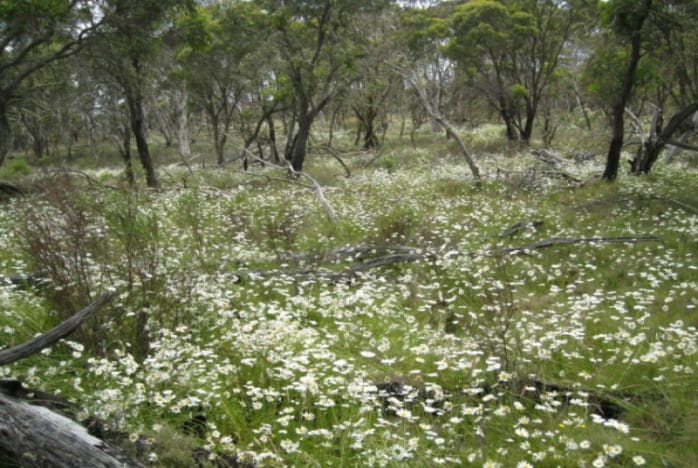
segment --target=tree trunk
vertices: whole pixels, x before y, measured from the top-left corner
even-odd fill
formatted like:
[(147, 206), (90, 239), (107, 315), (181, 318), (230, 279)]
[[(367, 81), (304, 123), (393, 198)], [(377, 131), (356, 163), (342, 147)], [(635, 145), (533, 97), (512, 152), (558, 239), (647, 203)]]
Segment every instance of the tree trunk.
[(530, 141), (533, 131), (535, 118), (537, 111), (537, 109), (531, 105), (526, 105), (526, 118), (524, 127), (520, 133), (521, 140), (526, 143)]
[(129, 124), (125, 124), (123, 131), (122, 138), (122, 147), (120, 148), (120, 152), (125, 164), (125, 169), (127, 180), (130, 186), (133, 186), (135, 183), (135, 177), (133, 169), (131, 149), (131, 131), (128, 125)]
[(5, 102), (0, 98), (0, 165), (1, 167), (5, 159), (12, 149), (12, 141), (13, 141), (11, 129), (7, 115), (7, 107)]
[(126, 94), (130, 117), (131, 129), (135, 137), (139, 158), (144, 169), (148, 187), (157, 188), (158, 184), (156, 175), (150, 154), (146, 136), (146, 129), (142, 98), (139, 90), (129, 90)]
[(659, 155), (665, 146), (663, 142), (659, 141), (656, 142), (648, 141), (639, 147), (635, 158), (632, 163), (632, 168), (631, 172), (636, 175), (649, 173), (653, 165), (657, 160)]
[(224, 149), (227, 138), (227, 136), (225, 133), (221, 134), (219, 123), (218, 119), (213, 117), (214, 116), (209, 115), (210, 120), (213, 133), (214, 146), (216, 154), (216, 160), (218, 165), (222, 165), (225, 161), (224, 154)]
[(270, 114), (266, 118), (268, 128), (268, 132), (273, 161), (275, 164), (279, 164), (280, 160), (279, 153), (277, 148), (275, 127), (272, 115)]
[(177, 128), (176, 135), (178, 142), (180, 156), (186, 160), (191, 157), (191, 149), (189, 133), (189, 118), (187, 106), (188, 95), (186, 89), (176, 92), (176, 98)]
[(506, 109), (500, 109), (500, 115), (505, 123), (507, 139), (510, 141), (517, 141), (518, 137), (516, 129), (514, 124), (513, 119)]
[(379, 144), (378, 136), (376, 135), (375, 126), (375, 118), (371, 118), (367, 120), (366, 125), (364, 137), (364, 141), (363, 148), (366, 150), (377, 148)]
[(305, 115), (298, 121), (298, 130), (293, 139), (293, 142), (290, 149), (290, 154), (287, 155), (287, 159), (290, 160), (293, 170), (297, 172), (301, 172), (303, 167), (307, 149), (307, 142), (310, 135), (310, 130), (312, 119)]
[(641, 30), (644, 22), (649, 14), (652, 0), (643, 0), (643, 4), (636, 19), (636, 23), (634, 29), (631, 34), (631, 53), (625, 72), (621, 89), (618, 98), (614, 104), (612, 115), (613, 120), (612, 137), (609, 148), (605, 170), (603, 175), (603, 179), (609, 181), (614, 181), (617, 177), (621, 151), (623, 146), (624, 132), (624, 116), (625, 108), (630, 97), (634, 84), (636, 71), (641, 55)]

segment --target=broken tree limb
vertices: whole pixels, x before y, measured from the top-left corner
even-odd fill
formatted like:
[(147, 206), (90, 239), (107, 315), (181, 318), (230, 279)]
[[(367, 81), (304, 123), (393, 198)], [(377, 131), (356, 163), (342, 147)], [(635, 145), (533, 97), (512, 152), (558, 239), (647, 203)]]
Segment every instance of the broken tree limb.
[(12, 197), (20, 195), (26, 192), (25, 189), (14, 184), (6, 181), (0, 181), (0, 192), (8, 197)]
[(36, 273), (13, 275), (6, 276), (4, 275), (0, 275), (0, 284), (8, 284), (20, 287), (22, 286), (29, 285), (31, 286), (39, 284), (49, 277), (44, 273), (38, 272), (40, 273)]
[(537, 159), (553, 166), (558, 169), (564, 165), (571, 162), (567, 160), (546, 149), (540, 149), (538, 150), (532, 150), (531, 152)]
[(682, 151), (681, 147), (676, 145), (675, 143), (681, 144), (685, 144), (687, 139), (695, 133), (696, 128), (698, 128), (698, 112), (695, 112), (690, 119), (686, 119), (681, 126), (681, 132), (677, 139), (668, 143), (671, 147), (666, 160), (667, 164), (672, 163), (676, 156)]
[(410, 253), (408, 254), (399, 254), (382, 257), (366, 261), (350, 266), (339, 272), (328, 275), (329, 279), (336, 281), (347, 278), (356, 276), (357, 273), (365, 271), (387, 265), (404, 262), (412, 262), (428, 258), (429, 254), (417, 253)]
[(325, 252), (303, 252), (291, 255), (288, 259), (295, 262), (300, 261), (308, 261), (316, 263), (321, 262), (328, 262), (332, 263), (345, 259), (362, 260), (370, 256), (382, 255), (400, 253), (418, 253), (419, 249), (413, 247), (398, 245), (381, 245), (359, 244), (357, 245), (349, 245), (342, 247), (331, 249)]
[[(410, 247), (398, 246), (405, 253), (392, 254), (359, 262), (348, 266), (341, 270), (335, 271), (317, 268), (309, 268), (297, 270), (280, 269), (238, 271), (226, 273), (225, 276), (232, 276), (237, 284), (242, 278), (246, 277), (251, 279), (285, 275), (292, 277), (308, 277), (320, 279), (325, 279), (335, 282), (357, 277), (358, 273), (392, 264), (437, 259), (436, 252)], [(663, 238), (652, 236), (638, 237), (623, 236), (617, 237), (563, 238), (551, 238), (535, 242), (524, 246), (475, 251), (458, 252), (455, 256), (466, 256), (475, 257), (485, 255), (495, 256), (524, 254), (532, 251), (565, 244), (622, 243), (663, 242)], [(351, 253), (351, 247), (347, 250)]]
[(288, 167), (285, 167), (263, 160), (247, 149), (243, 150), (254, 159), (274, 167), (288, 170), (290, 174), (304, 177), (309, 180), (312, 184), (317, 197), (320, 203), (326, 211), (328, 217), (333, 223), (337, 223), (337, 217), (335, 211), (329, 203), (324, 195), (324, 191), (321, 185), (312, 177), (306, 173), (301, 171), (296, 171), (288, 161)]
[(479, 169), (466, 147), (465, 144), (453, 125), (440, 111), (437, 104), (432, 102), (423, 86), (420, 85), (413, 71), (401, 66), (391, 63), (386, 64), (408, 82), (415, 92), (427, 114), (442, 127), (446, 130), (446, 133), (456, 141), (467, 164), (475, 180), (479, 182), (481, 178)]
[(661, 237), (649, 236), (647, 237), (601, 237), (579, 238), (552, 238), (539, 241), (520, 247), (504, 248), (495, 250), (490, 253), (494, 254), (520, 254), (535, 250), (551, 247), (556, 245), (588, 243), (629, 243), (652, 242), (662, 242)]
[(516, 233), (529, 228), (537, 228), (543, 225), (545, 221), (539, 220), (535, 220), (531, 222), (522, 222), (515, 224), (504, 230), (499, 233), (499, 237), (505, 237), (510, 236)]
[(672, 140), (668, 140), (666, 145), (677, 147), (686, 150), (694, 152), (698, 152), (698, 146), (692, 145), (679, 141)]
[(698, 215), (698, 208), (695, 207), (685, 202), (676, 199), (656, 196), (650, 196), (649, 199), (654, 200), (662, 201), (673, 204), (691, 213)]
[[(625, 111), (629, 116), (633, 125), (635, 128), (640, 140), (640, 145), (645, 146), (645, 139), (642, 124), (637, 116), (626, 106)], [(656, 132), (650, 131), (656, 136)]]
[(538, 171), (534, 169), (523, 171), (514, 171), (497, 168), (497, 172), (488, 175), (488, 177), (494, 177), (495, 179), (499, 179), (500, 175), (507, 176), (514, 176), (512, 175), (530, 177), (532, 182), (536, 181), (540, 178), (546, 177), (549, 178), (557, 178), (564, 179), (575, 184), (582, 184), (586, 182), (583, 180), (561, 171)]
[(426, 259), (434, 258), (434, 253), (423, 253), (418, 249), (413, 249), (412, 252), (388, 255), (359, 262), (336, 271), (325, 269), (313, 269), (313, 268), (294, 270), (275, 269), (263, 270), (238, 271), (229, 273), (226, 275), (231, 275), (237, 279), (244, 277), (254, 278), (256, 277), (260, 278), (284, 275), (294, 277), (312, 277), (320, 279), (325, 279), (335, 282), (350, 278), (355, 277), (357, 273), (396, 263), (411, 262)]
[(323, 149), (335, 159), (341, 165), (345, 172), (345, 176), (346, 178), (350, 178), (351, 176), (351, 172), (346, 164), (339, 156), (336, 150), (329, 145), (327, 145), (322, 148)]
[(583, 204), (575, 206), (575, 209), (580, 209), (587, 210), (595, 206), (602, 206), (617, 203), (635, 203), (649, 200), (652, 201), (659, 201), (672, 204), (684, 210), (693, 214), (698, 214), (698, 208), (684, 201), (673, 198), (654, 195), (643, 196), (624, 196), (609, 198), (602, 198)]
[(71, 333), (83, 322), (99, 310), (113, 299), (115, 293), (108, 293), (103, 295), (83, 309), (47, 332), (22, 344), (0, 351), (0, 365), (6, 365), (32, 355), (53, 344)]

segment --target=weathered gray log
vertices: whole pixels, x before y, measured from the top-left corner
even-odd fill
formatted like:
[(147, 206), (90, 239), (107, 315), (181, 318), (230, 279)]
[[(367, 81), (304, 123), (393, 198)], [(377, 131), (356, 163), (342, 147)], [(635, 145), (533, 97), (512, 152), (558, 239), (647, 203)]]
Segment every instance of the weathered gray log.
[[(338, 271), (310, 268), (298, 270), (288, 270), (278, 269), (237, 271), (226, 274), (233, 277), (236, 283), (241, 282), (242, 278), (247, 277), (252, 279), (284, 275), (294, 277), (313, 277), (319, 279), (326, 279), (335, 282), (357, 277), (357, 273), (396, 263), (412, 262), (422, 260), (428, 260), (436, 258), (436, 253), (403, 246), (397, 246), (392, 249), (404, 249), (405, 253), (388, 255), (356, 263)], [(653, 236), (639, 237), (616, 237), (564, 238), (552, 238), (539, 241), (523, 246), (480, 251), (474, 251), (462, 252), (462, 255), (468, 255), (472, 257), (482, 255), (514, 255), (523, 254), (531, 251), (564, 244), (603, 243), (623, 243), (662, 242), (662, 238)], [(341, 249), (337, 249), (331, 252), (341, 252), (345, 249), (351, 250), (355, 249), (359, 252), (363, 251), (362, 245)], [(536, 221), (532, 225), (537, 226)]]
[(0, 181), (0, 194), (3, 194), (8, 197), (12, 197), (20, 195), (26, 192), (25, 189), (12, 183), (5, 181)]
[(545, 221), (539, 220), (535, 220), (531, 222), (522, 222), (515, 224), (504, 230), (499, 233), (499, 237), (505, 237), (510, 236), (516, 233), (529, 228), (537, 228), (543, 225)]
[(564, 165), (569, 163), (570, 161), (567, 160), (546, 149), (541, 149), (537, 150), (533, 150), (530, 152), (540, 160), (544, 162), (552, 165), (558, 169)]
[(331, 249), (325, 252), (302, 252), (291, 255), (289, 259), (295, 262), (299, 261), (322, 262), (327, 262), (331, 263), (340, 261), (344, 259), (362, 260), (369, 257), (382, 256), (387, 254), (404, 253), (409, 254), (418, 253), (419, 249), (415, 247), (404, 246), (400, 245), (381, 245), (359, 244), (357, 245), (349, 245), (342, 247)]
[(339, 272), (328, 275), (329, 279), (333, 281), (338, 281), (347, 278), (355, 277), (357, 273), (391, 264), (405, 262), (412, 262), (425, 259), (429, 257), (429, 254), (417, 253), (410, 253), (406, 254), (398, 254), (381, 257), (369, 260), (350, 266)]
[(10, 276), (0, 275), (0, 284), (10, 284), (15, 286), (34, 285), (38, 284), (45, 280), (48, 276), (44, 273), (30, 273), (30, 274), (8, 275)]
[(0, 365), (8, 364), (32, 355), (53, 344), (71, 333), (83, 322), (109, 302), (114, 298), (114, 293), (108, 293), (103, 295), (95, 301), (60, 324), (49, 331), (31, 340), (16, 346), (0, 351)]
[(520, 254), (535, 250), (551, 247), (555, 245), (589, 243), (628, 243), (651, 242), (659, 242), (663, 241), (660, 237), (651, 236), (647, 237), (601, 237), (579, 238), (552, 238), (539, 241), (523, 246), (517, 247), (498, 249), (492, 252), (494, 254)]
[(41, 406), (35, 406), (8, 396), (0, 391), (0, 464), (7, 462), (9, 466), (32, 467), (136, 467), (143, 466), (119, 455), (120, 451), (111, 447), (101, 440), (90, 435), (85, 428), (68, 418)]

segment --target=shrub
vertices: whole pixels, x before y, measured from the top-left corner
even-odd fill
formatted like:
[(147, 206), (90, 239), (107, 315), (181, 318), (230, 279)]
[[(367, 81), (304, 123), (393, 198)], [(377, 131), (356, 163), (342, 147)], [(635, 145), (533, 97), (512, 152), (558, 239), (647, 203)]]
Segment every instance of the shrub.
[(28, 175), (32, 172), (32, 169), (28, 163), (23, 159), (11, 159), (6, 162), (0, 170), (0, 179), (14, 179), (22, 177)]

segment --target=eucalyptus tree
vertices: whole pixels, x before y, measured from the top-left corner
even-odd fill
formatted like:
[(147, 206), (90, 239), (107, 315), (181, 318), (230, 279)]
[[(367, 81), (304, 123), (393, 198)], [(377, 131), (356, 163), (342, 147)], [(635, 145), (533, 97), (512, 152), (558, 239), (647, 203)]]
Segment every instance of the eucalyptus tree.
[(11, 106), (16, 105), (19, 98), (32, 92), (30, 79), (49, 64), (74, 54), (99, 25), (99, 16), (95, 14), (97, 9), (93, 0), (1, 0), (0, 5), (0, 166), (12, 147), (12, 130), (8, 116)]
[[(698, 37), (694, 26), (698, 16), (698, 3), (693, 0), (610, 0), (599, 5), (600, 20), (603, 42), (597, 47), (587, 66), (589, 89), (601, 99), (611, 103), (611, 121), (612, 131), (603, 178), (611, 182), (617, 178), (620, 162), (621, 150), (625, 145), (625, 118), (628, 113), (640, 131), (640, 143), (635, 157), (631, 162), (631, 173), (638, 174), (649, 172), (661, 153), (668, 145), (675, 144), (698, 150), (682, 142), (693, 126), (692, 119), (698, 110), (698, 62), (695, 53)], [(644, 101), (651, 99), (650, 106), (654, 109), (648, 134), (644, 135), (640, 118), (631, 111), (634, 96), (642, 96)], [(617, 69), (624, 70), (618, 75)]]
[(698, 152), (698, 147), (686, 144), (686, 139), (696, 132), (696, 122), (698, 115), (698, 56), (695, 51), (698, 46), (698, 32), (695, 27), (698, 17), (698, 2), (690, 0), (664, 1), (655, 5), (648, 18), (648, 44), (645, 61), (649, 61), (655, 69), (657, 96), (648, 136), (642, 142), (631, 164), (631, 173), (640, 174), (649, 172), (659, 157), (661, 152), (669, 145)]
[(32, 153), (37, 160), (51, 155), (58, 156), (59, 148), (65, 148), (69, 159), (72, 154), (72, 148), (82, 128), (82, 122), (74, 108), (74, 103), (80, 99), (81, 90), (75, 73), (73, 69), (74, 57), (45, 66), (41, 73), (28, 78), (25, 85), (27, 90), (31, 88), (31, 93), (25, 93), (15, 101), (16, 114), (18, 123), (30, 136)]
[(643, 36), (643, 27), (650, 13), (653, 0), (613, 0), (605, 3), (606, 21), (616, 33), (618, 38), (628, 45), (629, 52), (618, 88), (613, 98), (612, 115), (612, 135), (607, 155), (606, 166), (603, 175), (603, 179), (610, 181), (616, 180), (624, 138), (624, 117), (636, 80), (636, 74), (641, 57)]
[(177, 8), (191, 6), (190, 0), (108, 0), (104, 6), (104, 27), (90, 48), (91, 58), (94, 62), (96, 73), (101, 73), (107, 81), (112, 81), (118, 84), (127, 106), (131, 130), (135, 139), (138, 155), (146, 177), (146, 182), (149, 187), (158, 187), (158, 182), (147, 139), (147, 127), (145, 107), (148, 86), (154, 79), (154, 69), (151, 65), (160, 52), (164, 38), (174, 26), (169, 15)]
[[(443, 46), (448, 34), (448, 18), (453, 14), (454, 6), (451, 2), (440, 2), (426, 8), (407, 8), (403, 10), (399, 18), (398, 27), (393, 44), (397, 53), (406, 60), (410, 69), (419, 77), (425, 94), (433, 107), (443, 114), (447, 111), (445, 103), (449, 96), (455, 95), (455, 88), (460, 84), (456, 82), (456, 72), (455, 63), (443, 54)], [(424, 110), (420, 99), (417, 95), (417, 101), (406, 100), (418, 106), (409, 108), (413, 122), (413, 128), (423, 122), (426, 117), (416, 109)], [(440, 130), (441, 126), (432, 117), (432, 129), (436, 131)]]
[(565, 46), (573, 30), (574, 18), (573, 10), (567, 3), (553, 0), (473, 0), (460, 4), (455, 10), (450, 25), (452, 29), (446, 52), (453, 59), (457, 61), (473, 86), (477, 87), (497, 110), (506, 126), (507, 137), (512, 140), (520, 139), (528, 142), (532, 135), (536, 116), (546, 89), (554, 79)]
[[(407, 22), (411, 26), (397, 36), (404, 38), (407, 46), (402, 51), (401, 63), (389, 62), (389, 66), (402, 78), (406, 86), (413, 90), (426, 114), (432, 119), (435, 128), (444, 129), (447, 137), (455, 140), (475, 179), (479, 181), (481, 177), (479, 169), (459, 135), (456, 128), (442, 111), (441, 106), (441, 100), (445, 87), (450, 80), (452, 84), (452, 62), (443, 59), (438, 52), (439, 48), (439, 38), (443, 33), (444, 22), (431, 12), (408, 11), (403, 18), (403, 24)], [(425, 54), (419, 52), (432, 51), (435, 53)], [(424, 59), (425, 55), (430, 58)]]
[(273, 32), (272, 39), (280, 58), (280, 65), (276, 76), (281, 95), (285, 95), (291, 110), (291, 121), (287, 128), (285, 156), (295, 171), (301, 171), (305, 161), (308, 141), (313, 123), (330, 101), (340, 90), (345, 89), (356, 77), (359, 63), (364, 54), (367, 37), (360, 20), (378, 12), (387, 4), (386, 0), (262, 0), (258, 3), (269, 13)]
[(243, 133), (254, 120), (252, 135), (261, 128), (259, 122), (266, 120), (273, 105), (273, 76), (270, 71), (275, 57), (275, 52), (268, 42), (270, 23), (270, 17), (255, 2), (228, 2), (198, 7), (180, 19), (179, 26), (184, 36), (177, 53), (178, 59), (182, 67), (181, 73), (191, 97), (192, 105), (202, 110), (208, 121), (218, 165), (226, 162), (225, 149), (236, 123)]
[(377, 148), (380, 144), (379, 127), (387, 130), (390, 99), (396, 92), (400, 83), (395, 74), (389, 68), (385, 66), (385, 62), (393, 58), (398, 48), (394, 38), (393, 29), (396, 25), (397, 18), (394, 9), (390, 9), (381, 14), (367, 19), (365, 24), (370, 27), (367, 36), (368, 41), (365, 52), (365, 58), (361, 62), (357, 79), (352, 85), (348, 92), (346, 101), (359, 122), (355, 144), (362, 140), (363, 149)]

